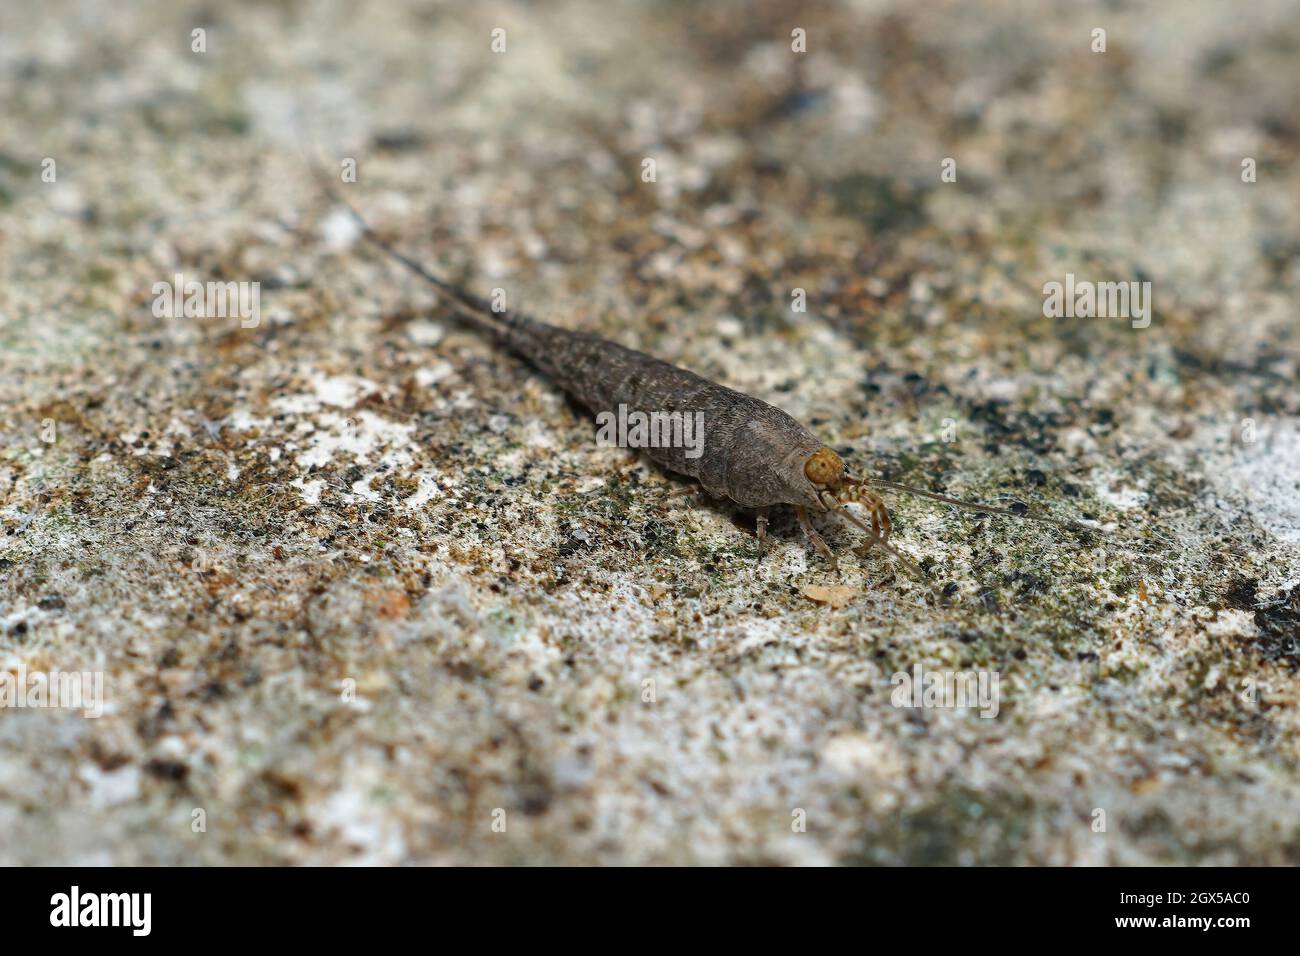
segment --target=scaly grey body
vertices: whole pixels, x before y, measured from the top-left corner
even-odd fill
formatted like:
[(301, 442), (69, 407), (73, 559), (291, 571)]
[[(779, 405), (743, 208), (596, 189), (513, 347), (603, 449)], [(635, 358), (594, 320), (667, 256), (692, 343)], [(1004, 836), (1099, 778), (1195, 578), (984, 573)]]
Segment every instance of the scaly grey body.
[[(703, 451), (693, 457), (687, 447), (644, 447), (644, 454), (673, 472), (696, 478), (710, 495), (728, 498), (744, 508), (762, 508), (786, 503), (827, 510), (803, 472), (804, 463), (824, 445), (793, 418), (774, 406), (706, 379), (694, 373), (594, 335), (573, 332), (518, 315), (503, 315), (501, 337), (505, 345), (535, 366), (594, 413), (626, 407), (630, 412), (698, 414), (703, 424)], [(796, 482), (789, 481), (791, 470), (799, 477)]]
[[(708, 493), (756, 511), (760, 557), (763, 550), (770, 506), (791, 505), (806, 536), (822, 556), (837, 568), (835, 557), (809, 520), (808, 509), (837, 514), (869, 534), (868, 548), (876, 544), (919, 575), (916, 565), (887, 543), (893, 525), (882, 499), (862, 480), (848, 475), (840, 458), (791, 416), (765, 402), (713, 382), (687, 370), (591, 334), (570, 331), (512, 312), (496, 311), (487, 302), (432, 273), (378, 236), (358, 213), (331, 189), (331, 194), (349, 208), (367, 239), (439, 290), (450, 300), (459, 315), (544, 372), (559, 386), (595, 413), (612, 412), (621, 406), (648, 416), (673, 412), (703, 416), (703, 449), (696, 457), (685, 447), (649, 447), (641, 450), (666, 469), (698, 479)], [(849, 501), (865, 506), (872, 520), (870, 527), (843, 507)], [(916, 490), (920, 494), (994, 513), (1004, 512)]]
[[(823, 497), (823, 485), (837, 490), (845, 477), (838, 457), (790, 415), (765, 402), (713, 382), (687, 370), (592, 334), (574, 332), (510, 311), (496, 311), (486, 301), (430, 272), (377, 236), (356, 212), (352, 210), (368, 239), (449, 297), (459, 315), (543, 372), (569, 394), (593, 412), (613, 411), (621, 405), (644, 414), (675, 412), (703, 415), (704, 437), (702, 454), (692, 458), (685, 447), (650, 447), (641, 450), (667, 469), (698, 479), (707, 492), (753, 510), (788, 504), (799, 509), (839, 510)], [(806, 531), (811, 530), (801, 510), (800, 517)], [(810, 537), (823, 550), (815, 531)]]

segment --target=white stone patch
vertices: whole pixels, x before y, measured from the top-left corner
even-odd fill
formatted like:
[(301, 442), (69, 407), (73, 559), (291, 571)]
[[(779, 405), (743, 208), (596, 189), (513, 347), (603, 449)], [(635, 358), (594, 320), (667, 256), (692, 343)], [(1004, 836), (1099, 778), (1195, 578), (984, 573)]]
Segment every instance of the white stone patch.
[(524, 427), (523, 442), (527, 447), (534, 449), (554, 449), (556, 445), (555, 439), (550, 429), (546, 428), (539, 419), (530, 419)]
[(303, 500), (310, 505), (321, 505), (321, 490), (326, 484), (319, 479), (301, 479), (297, 477), (289, 483), (302, 492)]
[(902, 765), (896, 744), (886, 739), (880, 739), (859, 733), (836, 735), (822, 749), (822, 758), (831, 769), (844, 778), (855, 779), (871, 776), (878, 776), (892, 779), (901, 772)]
[(1065, 450), (1076, 456), (1080, 456), (1096, 452), (1098, 445), (1096, 441), (1085, 429), (1075, 427), (1064, 430), (1059, 437), (1059, 441)]
[[(291, 94), (284, 87), (250, 79), (242, 87), (242, 105), (254, 128), (263, 136), (282, 143), (301, 144), (302, 128), (298, 109)], [(197, 62), (203, 57), (189, 57)], [(169, 72), (173, 69), (169, 63)]]
[(1213, 619), (1205, 622), (1206, 631), (1211, 635), (1229, 637), (1242, 637), (1255, 636), (1258, 632), (1254, 619), (1253, 612), (1241, 609), (1225, 609), (1217, 612)]
[(325, 406), (352, 408), (363, 394), (380, 389), (377, 384), (361, 377), (351, 376), (329, 376), (317, 374), (310, 382), (311, 392), (279, 397), (272, 402), (274, 409), (289, 414), (304, 414), (316, 411)]
[(429, 388), (444, 380), (454, 372), (453, 368), (448, 362), (439, 361), (415, 370), (415, 377), (417, 384), (424, 388)]
[(347, 845), (363, 852), (347, 861), (356, 865), (392, 865), (404, 857), (406, 849), (399, 821), (391, 814), (391, 809), (374, 796), (383, 791), (383, 781), (380, 774), (369, 766), (351, 768), (343, 778), (344, 785), (324, 800), (314, 804), (309, 812), (323, 832), (335, 831)]
[(393, 449), (376, 463), (405, 464), (411, 460), (410, 453), (400, 449), (409, 444), (415, 425), (390, 421), (368, 411), (360, 411), (349, 419), (329, 412), (318, 416), (316, 430), (308, 437), (307, 447), (295, 457), (296, 463), (305, 470), (323, 465), (339, 455), (351, 453), (359, 463), (368, 463), (379, 449)]
[(876, 93), (852, 68), (832, 56), (814, 53), (809, 55), (808, 71), (811, 82), (829, 89), (832, 120), (838, 130), (859, 134), (872, 128), (879, 112), (879, 101)]
[(719, 336), (735, 338), (743, 334), (744, 327), (740, 321), (733, 316), (724, 316), (717, 321), (715, 328)]
[(270, 419), (255, 417), (247, 409), (241, 409), (231, 413), (221, 422), (224, 426), (234, 431), (245, 431), (264, 428), (270, 423)]
[(813, 342), (831, 348), (835, 348), (841, 345), (840, 338), (834, 330), (825, 324), (818, 324), (812, 331), (810, 336)]
[(337, 252), (345, 251), (352, 247), (361, 235), (360, 227), (353, 217), (346, 209), (336, 209), (329, 214), (321, 225), (321, 234), (324, 241), (329, 248)]
[(984, 382), (981, 389), (991, 400), (997, 401), (1012, 402), (1021, 395), (1021, 385), (1016, 379), (1007, 377), (991, 378)]
[(1122, 510), (1130, 510), (1146, 503), (1149, 499), (1149, 494), (1128, 484), (1128, 478), (1112, 473), (1094, 473), (1093, 480), (1094, 491), (1097, 497), (1113, 507)]
[(458, 411), (471, 411), (477, 408), (479, 404), (478, 397), (473, 388), (466, 388), (457, 391), (453, 396), (450, 403), (451, 408)]
[[(86, 207), (86, 202), (83, 194), (76, 185), (59, 180), (51, 191), (50, 204), (55, 211), (69, 217), (81, 215)], [(59, 169), (60, 174), (63, 169)]]
[(788, 645), (789, 639), (788, 626), (785, 622), (775, 619), (759, 619), (748, 623), (742, 628), (729, 628), (726, 633), (726, 638), (734, 645), (736, 653), (741, 655), (761, 653), (768, 644)]
[(419, 483), (418, 490), (404, 501), (405, 505), (412, 508), (419, 508), (441, 493), (437, 478), (438, 474), (435, 470), (430, 473), (422, 473), (416, 476)]
[(93, 763), (86, 763), (79, 769), (78, 776), (89, 789), (91, 803), (97, 806), (114, 806), (132, 802), (138, 799), (140, 788), (140, 772), (138, 768), (129, 764), (111, 772), (103, 771)]
[[(432, 347), (438, 345), (445, 336), (445, 328), (442, 324), (425, 320), (409, 323), (406, 330), (409, 338), (417, 345), (425, 347)], [(450, 371), (450, 366), (442, 361), (439, 365), (444, 366)]]
[(1230, 459), (1222, 466), (1206, 467), (1205, 472), (1220, 493), (1229, 494), (1241, 501), (1257, 523), (1288, 544), (1300, 544), (1300, 421), (1293, 419), (1278, 419), (1261, 426), (1255, 443), (1233, 445)]

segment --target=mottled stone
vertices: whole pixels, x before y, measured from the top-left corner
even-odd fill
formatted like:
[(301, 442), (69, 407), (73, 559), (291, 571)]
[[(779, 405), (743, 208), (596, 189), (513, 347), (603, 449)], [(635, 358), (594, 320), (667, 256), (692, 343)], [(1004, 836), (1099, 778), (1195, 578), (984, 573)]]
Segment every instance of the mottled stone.
[[(202, 22), (172, 2), (90, 5), (56, 1), (0, 12), (0, 669), (102, 671), (107, 705), (98, 719), (67, 709), (0, 709), (0, 863), (1300, 863), (1300, 399), (1298, 372), (1300, 24), (1290, 3), (1077, 4), (1036, 13), (1019, 4), (841, 3), (207, 4)], [(358, 182), (340, 186), (390, 241), (486, 296), (502, 288), (512, 308), (642, 349), (781, 407), (862, 472), (1098, 524), (1090, 537), (889, 494), (897, 546), (928, 569), (923, 585), (877, 551), (855, 557), (858, 532), (822, 523), (843, 572), (830, 574), (787, 513), (773, 515), (768, 557), (757, 563), (752, 518), (619, 449), (596, 448), (592, 422), (543, 379), (457, 323), (431, 292), (368, 248), (307, 170), (308, 155), (332, 173), (354, 158)], [(1151, 282), (1152, 322), (1044, 316), (1044, 283)], [(155, 282), (260, 282), (259, 321), (155, 316)], [(894, 705), (894, 675), (997, 671), (998, 713)], [(791, 52), (792, 29), (806, 29), (807, 53)]]

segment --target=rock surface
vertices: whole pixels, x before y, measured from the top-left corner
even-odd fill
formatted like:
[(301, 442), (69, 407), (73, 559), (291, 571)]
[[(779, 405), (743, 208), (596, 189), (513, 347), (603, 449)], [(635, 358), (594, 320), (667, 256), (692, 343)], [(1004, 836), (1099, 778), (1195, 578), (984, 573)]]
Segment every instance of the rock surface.
[[(1300, 863), (1300, 396), (1296, 387), (1300, 225), (1300, 22), (1291, 3), (1062, 5), (1027, 16), (1021, 4), (801, 3), (223, 3), (196, 7), (163, 1), (0, 10), (0, 671), (103, 673), (105, 714), (33, 707), (0, 709), (0, 863), (1134, 863)], [(541, 378), (455, 322), (424, 286), (370, 250), (308, 172), (308, 157), (335, 174), (354, 159), (358, 181), (340, 187), (395, 244), (475, 289), (556, 324), (597, 331), (772, 402), (804, 421), (862, 472), (1095, 523), (1088, 536), (891, 495), (896, 544), (927, 568), (921, 583), (877, 552), (855, 557), (858, 533), (822, 523), (843, 564), (838, 578), (807, 547), (790, 515), (775, 516), (769, 556), (757, 564), (752, 519), (621, 450), (595, 448), (592, 422)], [(1043, 286), (1066, 278), (1152, 283), (1152, 320), (1045, 317)], [(916, 668), (997, 674), (998, 710), (895, 706), (896, 677)], [(261, 283), (257, 319), (158, 317), (155, 284), (184, 280)]]

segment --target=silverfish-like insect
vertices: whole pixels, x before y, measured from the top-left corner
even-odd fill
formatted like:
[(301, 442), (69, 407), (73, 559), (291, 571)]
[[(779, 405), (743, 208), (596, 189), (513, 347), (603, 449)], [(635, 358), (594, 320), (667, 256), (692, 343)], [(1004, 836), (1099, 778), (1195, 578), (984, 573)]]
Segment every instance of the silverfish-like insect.
[[(755, 511), (759, 558), (764, 554), (769, 511), (773, 506), (792, 505), (803, 532), (820, 555), (837, 571), (838, 560), (810, 520), (809, 512), (834, 513), (868, 534), (867, 551), (876, 544), (919, 577), (918, 566), (888, 542), (893, 525), (882, 498), (863, 479), (848, 474), (843, 459), (791, 416), (768, 403), (713, 382), (687, 370), (592, 334), (566, 330), (512, 311), (496, 311), (489, 303), (439, 276), (398, 250), (373, 230), (359, 212), (327, 185), (330, 195), (348, 209), (366, 239), (449, 298), (457, 314), (530, 363), (593, 412), (625, 406), (629, 411), (703, 413), (703, 451), (693, 458), (685, 447), (648, 447), (641, 450), (666, 469), (697, 479), (707, 493)], [(1031, 519), (1086, 530), (1087, 526), (965, 501), (895, 483), (876, 480), (883, 486), (981, 512)], [(871, 520), (870, 527), (844, 507), (848, 502), (863, 505)]]

